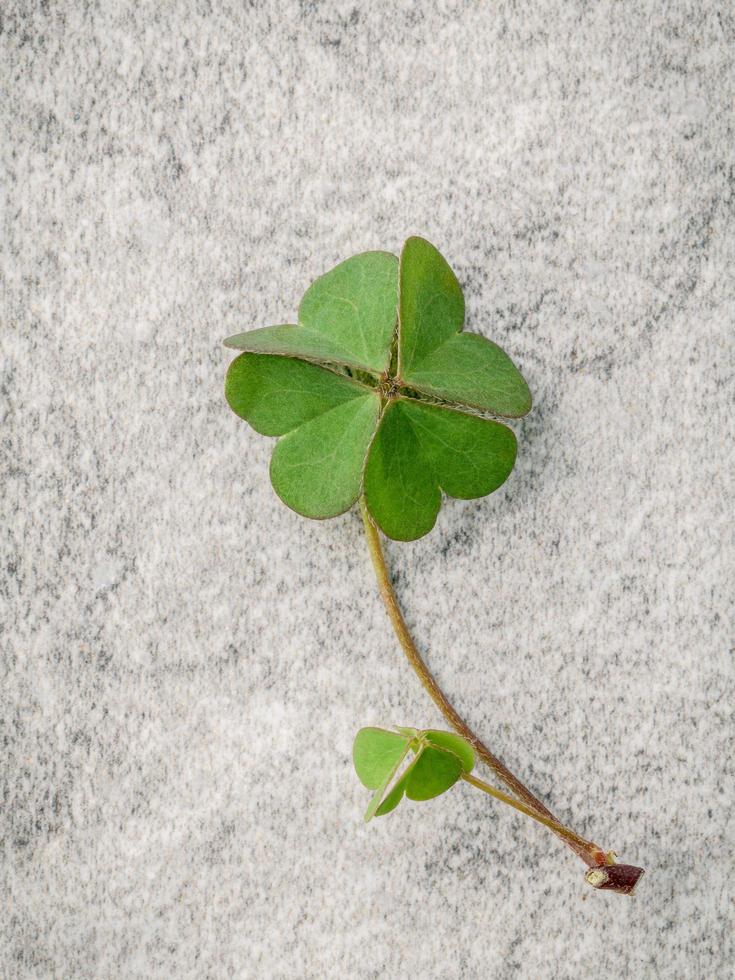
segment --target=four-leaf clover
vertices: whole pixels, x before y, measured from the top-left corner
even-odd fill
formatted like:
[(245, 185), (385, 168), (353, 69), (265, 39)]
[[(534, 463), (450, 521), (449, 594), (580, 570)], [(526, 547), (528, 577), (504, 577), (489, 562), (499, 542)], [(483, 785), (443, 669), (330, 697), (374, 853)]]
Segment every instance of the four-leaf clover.
[(516, 437), (508, 427), (486, 415), (517, 419), (531, 408), (530, 392), (518, 369), (497, 345), (476, 334), (462, 332), (465, 302), (455, 274), (435, 247), (420, 237), (408, 238), (399, 259), (387, 252), (364, 252), (345, 261), (310, 285), (299, 307), (298, 324), (267, 327), (228, 338), (224, 344), (244, 352), (231, 363), (226, 380), (226, 397), (233, 410), (261, 434), (280, 437), (273, 453), (270, 470), (273, 487), (285, 504), (304, 516), (321, 519), (337, 516), (350, 508), (362, 493), (375, 523), (392, 539), (413, 540), (432, 530), (440, 507), (442, 491), (453, 497), (467, 499), (488, 495), (507, 480), (516, 458)]

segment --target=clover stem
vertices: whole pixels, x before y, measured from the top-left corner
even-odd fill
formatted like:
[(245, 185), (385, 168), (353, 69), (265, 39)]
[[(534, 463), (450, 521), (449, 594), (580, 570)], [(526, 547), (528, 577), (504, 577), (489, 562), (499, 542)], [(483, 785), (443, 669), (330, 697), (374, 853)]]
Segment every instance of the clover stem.
[[(604, 855), (604, 864), (592, 866), (585, 875), (586, 882), (597, 889), (614, 891), (621, 894), (632, 895), (638, 882), (644, 873), (642, 869), (633, 866), (617, 864), (613, 853)], [(469, 773), (462, 773), (462, 778), (471, 785), (525, 814), (553, 831), (568, 842), (572, 838), (578, 841), (582, 839), (555, 820), (548, 818), (517, 800)]]
[(552, 830), (566, 840), (570, 839), (581, 842), (583, 839), (555, 820), (540, 813), (537, 809), (530, 807), (511, 796), (501, 791), (469, 773), (462, 773), (462, 779), (491, 796), (525, 814)]
[[(470, 776), (463, 777), (468, 781), (548, 827), (568, 845), (590, 867), (588, 882), (594, 886), (629, 893), (642, 873), (641, 869), (630, 868), (630, 877), (635, 879), (632, 885), (628, 882), (617, 887), (610, 872), (613, 861), (611, 856), (594, 843), (587, 840), (559, 822), (551, 812), (487, 747), (460, 716), (440, 687), (422, 657), (410, 633), (398, 603), (385, 560), (378, 530), (369, 513), (364, 497), (360, 498), (360, 507), (369, 550), (383, 600), (396, 635), (407, 658), (425, 689), (451, 726), (472, 745), (478, 756), (515, 795), (515, 799)], [(630, 866), (618, 865), (621, 871)], [(604, 876), (598, 869), (606, 868)]]

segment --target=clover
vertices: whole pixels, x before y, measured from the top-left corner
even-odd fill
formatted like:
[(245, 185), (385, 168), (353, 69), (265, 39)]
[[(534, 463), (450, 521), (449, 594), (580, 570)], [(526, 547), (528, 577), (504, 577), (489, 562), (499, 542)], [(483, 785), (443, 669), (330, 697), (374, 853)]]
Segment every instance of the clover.
[[(528, 386), (507, 353), (485, 337), (464, 330), (464, 299), (456, 275), (436, 248), (421, 237), (407, 239), (399, 258), (385, 251), (370, 251), (351, 257), (313, 282), (299, 305), (298, 322), (255, 329), (226, 339), (226, 345), (242, 352), (230, 364), (224, 386), (229, 406), (260, 434), (278, 437), (270, 463), (271, 483), (284, 504), (308, 518), (323, 519), (341, 515), (359, 501), (368, 547), (389, 618), (410, 665), (455, 733), (399, 728), (394, 732), (372, 728), (359, 731), (352, 756), (360, 779), (374, 792), (365, 820), (391, 812), (404, 798), (422, 800), (440, 795), (461, 779), (550, 829), (588, 865), (586, 880), (595, 887), (630, 895), (643, 872), (640, 868), (616, 863), (614, 855), (568, 828), (520, 781), (471, 729), (443, 692), (411, 637), (392, 586), (379, 533), (398, 541), (414, 540), (428, 533), (435, 524), (443, 495), (466, 499), (485, 496), (502, 485), (513, 469), (518, 448), (513, 430), (499, 419), (520, 419), (532, 408)], [(477, 757), (510, 792), (492, 786), (471, 773)]]
[(475, 761), (474, 751), (468, 742), (455, 734), (443, 731), (397, 727), (395, 732), (373, 727), (359, 730), (353, 745), (353, 764), (363, 786), (375, 791), (364, 817), (366, 823), (375, 816), (383, 816), (395, 809), (404, 797), (414, 801), (430, 800), (446, 792), (464, 775), (472, 771)]
[(405, 243), (400, 259), (386, 252), (366, 252), (350, 258), (312, 283), (301, 301), (297, 324), (267, 327), (228, 338), (224, 344), (244, 352), (229, 367), (225, 393), (231, 408), (261, 434), (281, 437), (274, 450), (270, 470), (274, 490), (288, 507), (309, 518), (333, 518), (350, 508), (362, 493), (372, 519), (388, 537), (400, 540), (417, 539), (433, 528), (443, 492), (453, 497), (467, 499), (487, 495), (505, 483), (516, 459), (516, 437), (510, 428), (488, 415), (518, 419), (531, 409), (530, 389), (509, 357), (497, 345), (477, 334), (463, 332), (464, 298), (454, 273), (436, 248), (422, 238), (412, 237)]

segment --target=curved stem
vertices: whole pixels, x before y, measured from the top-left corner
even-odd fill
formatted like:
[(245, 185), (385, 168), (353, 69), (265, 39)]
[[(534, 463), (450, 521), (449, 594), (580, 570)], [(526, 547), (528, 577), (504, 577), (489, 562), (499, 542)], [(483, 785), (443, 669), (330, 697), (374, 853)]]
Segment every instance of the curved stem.
[[(586, 882), (597, 889), (614, 891), (620, 894), (632, 895), (643, 873), (643, 869), (633, 866), (615, 863), (615, 855), (611, 853), (606, 855), (604, 864), (591, 866), (585, 876)], [(568, 839), (569, 829), (555, 821), (542, 815), (524, 804), (469, 773), (462, 773), (462, 779), (496, 799), (501, 801), (521, 812), (547, 827), (566, 840)]]
[[(487, 747), (460, 716), (439, 686), (419, 652), (407, 627), (391, 583), (382, 548), (378, 531), (367, 509), (364, 498), (360, 498), (360, 505), (368, 546), (375, 570), (381, 594), (398, 639), (410, 663), (427, 692), (452, 727), (471, 744), (479, 757), (518, 798), (511, 805), (548, 826), (591, 868), (597, 868), (608, 863), (608, 856), (599, 846), (585, 839), (559, 822), (551, 812)], [(502, 793), (496, 797), (509, 803)]]
[(574, 840), (579, 841), (583, 840), (566, 827), (555, 820), (542, 814), (535, 809), (530, 807), (469, 773), (463, 773), (462, 777), (465, 781), (496, 799), (512, 807), (550, 829), (566, 840), (572, 835)]

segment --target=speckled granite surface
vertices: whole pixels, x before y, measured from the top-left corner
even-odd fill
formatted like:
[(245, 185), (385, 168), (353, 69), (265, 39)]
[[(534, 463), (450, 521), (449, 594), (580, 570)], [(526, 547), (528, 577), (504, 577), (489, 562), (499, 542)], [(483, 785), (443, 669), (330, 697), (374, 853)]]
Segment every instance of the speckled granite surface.
[[(725, 3), (614, 3), (96, 3), (4, 1), (0, 18), (2, 173), (2, 686), (0, 975), (27, 978), (724, 978), (732, 962), (732, 486), (735, 16)], [(307, 283), (338, 260), (364, 248), (397, 248), (408, 233), (426, 234), (449, 258), (467, 291), (468, 325), (507, 346), (530, 381), (537, 408), (520, 426), (519, 465), (505, 488), (484, 501), (447, 503), (428, 539), (388, 549), (408, 618), (444, 686), (496, 749), (565, 819), (648, 871), (635, 900), (593, 893), (582, 881), (582, 865), (543, 831), (466, 788), (363, 828), (365, 793), (350, 770), (351, 737), (363, 723), (437, 724), (441, 721), (404, 665), (379, 602), (356, 514), (321, 524), (301, 520), (277, 502), (266, 477), (271, 445), (229, 414), (222, 396), (226, 334), (290, 318)]]

